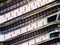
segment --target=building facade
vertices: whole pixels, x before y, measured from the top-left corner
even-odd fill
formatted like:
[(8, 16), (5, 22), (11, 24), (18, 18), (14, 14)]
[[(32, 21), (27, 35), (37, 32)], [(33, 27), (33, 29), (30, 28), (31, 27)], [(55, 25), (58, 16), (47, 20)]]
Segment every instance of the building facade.
[[(0, 8), (1, 12), (0, 10), (0, 45), (60, 45), (60, 1), (58, 0), (14, 0), (5, 5), (2, 5)], [(5, 2), (7, 2), (6, 0)]]

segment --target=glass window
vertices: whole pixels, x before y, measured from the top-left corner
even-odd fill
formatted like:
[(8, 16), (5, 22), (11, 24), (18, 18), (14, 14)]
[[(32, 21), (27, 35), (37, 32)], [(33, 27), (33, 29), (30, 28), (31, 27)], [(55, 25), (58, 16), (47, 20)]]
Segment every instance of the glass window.
[(57, 37), (59, 36), (59, 32), (55, 32), (50, 34), (50, 38)]
[(55, 16), (52, 16), (47, 19), (48, 20), (48, 24), (49, 23), (56, 20), (57, 15), (53, 15)]

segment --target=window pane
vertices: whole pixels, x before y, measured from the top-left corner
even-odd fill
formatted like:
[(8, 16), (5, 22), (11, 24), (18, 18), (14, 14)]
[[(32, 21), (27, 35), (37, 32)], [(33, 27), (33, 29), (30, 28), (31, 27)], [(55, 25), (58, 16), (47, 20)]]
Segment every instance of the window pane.
[(52, 16), (47, 19), (48, 20), (48, 24), (49, 23), (56, 20), (57, 15), (53, 15), (55, 16)]
[(50, 38), (57, 37), (59, 36), (59, 32), (55, 32), (55, 33), (50, 34)]

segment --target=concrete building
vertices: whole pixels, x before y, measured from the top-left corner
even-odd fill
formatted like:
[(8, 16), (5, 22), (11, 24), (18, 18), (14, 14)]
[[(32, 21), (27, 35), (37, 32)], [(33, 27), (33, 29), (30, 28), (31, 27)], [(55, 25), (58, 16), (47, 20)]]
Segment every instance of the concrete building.
[[(0, 10), (0, 45), (60, 45), (60, 1), (58, 0), (11, 0), (13, 1), (5, 0), (6, 1), (3, 0), (4, 2), (1, 1), (0, 4), (1, 5), (0, 8), (1, 12)], [(7, 3), (8, 2), (10, 3)]]

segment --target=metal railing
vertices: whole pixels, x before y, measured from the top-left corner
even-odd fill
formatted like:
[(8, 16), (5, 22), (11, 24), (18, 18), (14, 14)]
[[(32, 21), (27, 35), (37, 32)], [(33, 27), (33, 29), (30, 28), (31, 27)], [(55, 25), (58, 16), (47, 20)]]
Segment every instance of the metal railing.
[[(57, 12), (57, 6), (54, 7), (49, 9), (37, 14), (31, 16), (24, 19), (18, 21), (8, 26), (0, 28), (0, 31), (4, 31), (2, 32), (6, 31), (4, 32), (9, 31), (9, 29), (13, 28), (14, 27), (18, 28), (16, 27), (19, 26), (20, 28), (23, 27), (23, 26), (35, 21), (39, 19), (43, 18), (52, 14), (53, 12), (53, 14)], [(56, 8), (56, 9), (55, 10), (55, 8)]]
[(31, 39), (38, 36), (38, 35), (42, 35), (55, 30), (56, 27), (57, 29), (57, 25), (51, 25), (51, 26), (38, 30), (25, 34), (20, 35), (16, 37), (9, 41), (5, 42), (6, 44), (7, 45), (13, 44), (16, 43), (21, 43)]

